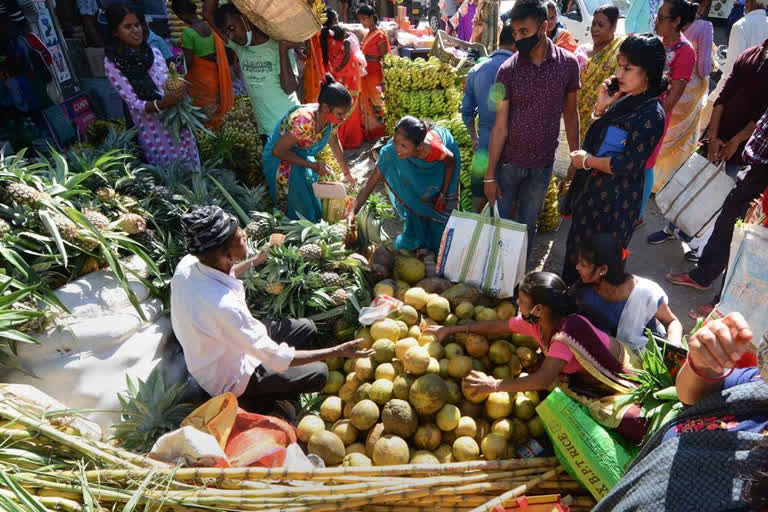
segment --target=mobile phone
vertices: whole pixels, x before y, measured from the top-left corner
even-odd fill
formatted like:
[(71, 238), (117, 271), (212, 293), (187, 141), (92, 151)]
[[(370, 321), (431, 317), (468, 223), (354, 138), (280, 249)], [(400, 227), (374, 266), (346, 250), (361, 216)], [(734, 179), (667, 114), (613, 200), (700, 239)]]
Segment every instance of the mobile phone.
[(619, 88), (618, 78), (614, 77), (613, 76), (610, 83), (607, 88), (607, 92), (609, 96), (613, 96), (618, 92)]

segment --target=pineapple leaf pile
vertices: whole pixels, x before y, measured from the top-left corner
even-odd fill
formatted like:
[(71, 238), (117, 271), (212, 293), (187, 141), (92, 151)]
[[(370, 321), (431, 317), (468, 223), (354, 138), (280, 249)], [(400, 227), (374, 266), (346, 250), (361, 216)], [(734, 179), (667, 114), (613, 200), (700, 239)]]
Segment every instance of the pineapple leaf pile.
[[(193, 133), (200, 131), (204, 133), (209, 132), (203, 124), (209, 120), (201, 108), (193, 105), (189, 95), (185, 94), (181, 101), (173, 105), (162, 110), (160, 114), (160, 118), (176, 140), (180, 140), (181, 133), (185, 130), (189, 130)], [(173, 94), (177, 93), (185, 88), (187, 82), (177, 70), (175, 64), (169, 64), (168, 77), (163, 87), (166, 94)]]

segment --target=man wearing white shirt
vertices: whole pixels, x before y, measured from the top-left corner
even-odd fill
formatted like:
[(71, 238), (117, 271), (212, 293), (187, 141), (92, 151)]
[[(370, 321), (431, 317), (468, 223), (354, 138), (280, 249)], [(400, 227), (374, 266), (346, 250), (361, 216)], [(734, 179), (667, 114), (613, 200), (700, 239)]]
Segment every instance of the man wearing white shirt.
[(713, 107), (732, 71), (737, 58), (748, 48), (762, 44), (768, 37), (768, 18), (766, 11), (768, 0), (746, 0), (745, 7), (746, 15), (733, 25), (730, 32), (726, 60), (722, 67), (722, 75), (715, 88), (708, 97), (707, 104), (702, 114), (701, 121), (702, 128), (706, 127), (709, 123)]
[(243, 284), (238, 278), (252, 267), (263, 264), (267, 257), (266, 251), (246, 261), (246, 236), (235, 218), (217, 206), (195, 207), (182, 217), (185, 228), (189, 254), (178, 264), (171, 282), (171, 315), (174, 332), (182, 347), (189, 372), (206, 392), (213, 396), (230, 391), (240, 398), (244, 406), (267, 412), (278, 402), (288, 417), (294, 411), (284, 402), (294, 400), (300, 393), (320, 391), (325, 385), (328, 374), (327, 366), (320, 361), (336, 357), (369, 357), (372, 351), (357, 350), (360, 339), (323, 349), (306, 350), (316, 334), (314, 323), (306, 319), (284, 319), (263, 323), (253, 317), (248, 308)]

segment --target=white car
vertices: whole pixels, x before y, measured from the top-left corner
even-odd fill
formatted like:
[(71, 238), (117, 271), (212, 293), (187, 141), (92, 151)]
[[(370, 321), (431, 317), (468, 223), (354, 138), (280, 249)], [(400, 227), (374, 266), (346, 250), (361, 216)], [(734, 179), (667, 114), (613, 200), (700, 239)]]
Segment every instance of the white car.
[[(591, 41), (590, 29), (594, 13), (597, 8), (607, 3), (611, 3), (619, 9), (620, 13), (620, 17), (617, 24), (616, 35), (621, 35), (625, 34), (625, 17), (630, 5), (630, 0), (556, 0), (561, 12), (559, 20), (574, 37), (579, 44), (582, 44)], [(500, 14), (507, 13), (515, 4), (517, 0), (502, 0), (500, 10)]]

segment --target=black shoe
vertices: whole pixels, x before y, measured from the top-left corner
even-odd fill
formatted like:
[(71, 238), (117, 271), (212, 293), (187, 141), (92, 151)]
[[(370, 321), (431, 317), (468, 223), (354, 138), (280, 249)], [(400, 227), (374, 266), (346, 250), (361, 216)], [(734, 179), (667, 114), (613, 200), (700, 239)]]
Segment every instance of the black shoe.
[(699, 261), (698, 251), (690, 250), (685, 253), (684, 258), (687, 261), (693, 263), (698, 263)]

